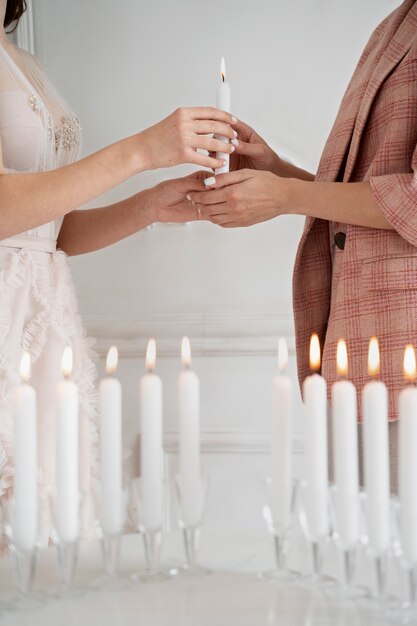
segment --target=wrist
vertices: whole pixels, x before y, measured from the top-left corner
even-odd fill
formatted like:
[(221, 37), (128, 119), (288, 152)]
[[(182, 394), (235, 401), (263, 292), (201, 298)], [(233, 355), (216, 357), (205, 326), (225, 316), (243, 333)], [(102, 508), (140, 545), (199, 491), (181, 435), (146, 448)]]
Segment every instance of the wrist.
[(306, 201), (307, 195), (311, 190), (311, 183), (295, 178), (285, 178), (286, 192), (286, 213), (294, 215), (306, 215)]

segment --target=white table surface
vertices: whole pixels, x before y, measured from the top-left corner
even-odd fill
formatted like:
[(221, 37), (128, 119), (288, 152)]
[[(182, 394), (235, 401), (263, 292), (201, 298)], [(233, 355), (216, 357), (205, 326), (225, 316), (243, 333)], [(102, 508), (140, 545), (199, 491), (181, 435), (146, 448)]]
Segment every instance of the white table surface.
[[(200, 561), (215, 571), (210, 574), (196, 579), (180, 576), (161, 583), (134, 583), (124, 591), (101, 592), (89, 591), (81, 597), (71, 600), (49, 600), (42, 608), (25, 612), (4, 612), (0, 617), (0, 623), (5, 626), (29, 626), (33, 625), (54, 626), (130, 626), (313, 626), (374, 626), (388, 623), (380, 611), (351, 602), (342, 603), (302, 588), (296, 584), (281, 584), (258, 579), (255, 572), (272, 568), (273, 563), (272, 542), (268, 535), (220, 534), (207, 533), (203, 537)], [(99, 542), (93, 541), (81, 545), (77, 582), (84, 583), (99, 576), (101, 564)], [(125, 535), (122, 540), (121, 573), (133, 572), (143, 564), (142, 538), (137, 535)], [(41, 591), (56, 584), (54, 548), (48, 548), (39, 553), (35, 589)], [(182, 555), (182, 540), (178, 531), (165, 535), (162, 564), (171, 566), (180, 564)], [(7, 558), (0, 561), (0, 602), (5, 601), (12, 591), (11, 572)], [(310, 556), (301, 547), (299, 557), (300, 561), (308, 562)]]

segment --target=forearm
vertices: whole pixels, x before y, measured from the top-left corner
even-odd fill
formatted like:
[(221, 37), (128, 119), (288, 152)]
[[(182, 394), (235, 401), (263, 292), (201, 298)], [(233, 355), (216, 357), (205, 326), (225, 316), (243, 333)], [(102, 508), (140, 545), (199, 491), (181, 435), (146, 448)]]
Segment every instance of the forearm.
[(140, 136), (134, 136), (120, 141), (70, 165), (46, 172), (26, 174), (0, 174), (0, 239), (12, 236), (41, 225), (64, 215), (88, 202), (146, 168), (145, 160), (142, 155)]
[(283, 160), (277, 156), (277, 158), (271, 171), (278, 176), (285, 178), (292, 178), (300, 180), (309, 181), (314, 181), (315, 176), (311, 173), (307, 171), (289, 163)]
[(327, 183), (309, 182), (292, 179), (288, 183), (288, 213), (309, 216), (342, 223), (374, 228), (391, 230), (393, 229), (375, 202), (369, 182), (347, 183)]
[(78, 255), (94, 251), (113, 244), (129, 236), (151, 224), (154, 220), (151, 206), (148, 200), (149, 191), (142, 191), (134, 196), (109, 206), (93, 209), (73, 211), (65, 217), (58, 239), (58, 247), (63, 250), (69, 255)]

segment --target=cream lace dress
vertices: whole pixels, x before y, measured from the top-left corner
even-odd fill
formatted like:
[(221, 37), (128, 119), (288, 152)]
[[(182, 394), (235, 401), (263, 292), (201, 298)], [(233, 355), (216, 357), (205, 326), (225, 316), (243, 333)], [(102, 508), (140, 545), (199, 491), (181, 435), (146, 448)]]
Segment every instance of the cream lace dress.
[[(95, 371), (89, 342), (85, 338), (77, 311), (77, 305), (67, 260), (65, 253), (56, 249), (56, 241), (63, 219), (59, 219), (0, 242), (0, 498), (11, 497), (13, 488), (13, 420), (11, 400), (12, 389), (18, 380), (18, 368), (23, 348), (32, 355), (32, 381), (38, 395), (39, 483), (42, 543), (47, 543), (51, 532), (48, 498), (49, 491), (54, 489), (55, 461), (56, 410), (54, 388), (60, 377), (62, 352), (66, 344), (72, 345), (74, 356), (73, 379), (80, 387), (80, 488), (87, 496), (92, 493), (97, 469), (97, 454), (96, 401), (94, 387)], [(19, 48), (14, 48), (17, 60), (0, 44), (0, 135), (4, 174), (19, 174), (49, 170), (69, 164), (79, 158), (81, 147), (81, 129), (78, 119), (47, 79), (35, 57)], [(87, 520), (87, 528), (92, 526)]]

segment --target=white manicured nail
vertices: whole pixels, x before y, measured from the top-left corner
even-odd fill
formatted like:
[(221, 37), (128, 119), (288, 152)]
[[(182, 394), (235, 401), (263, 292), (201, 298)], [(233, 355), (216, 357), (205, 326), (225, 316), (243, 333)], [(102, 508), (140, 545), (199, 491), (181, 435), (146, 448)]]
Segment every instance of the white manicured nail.
[(236, 123), (238, 121), (236, 117), (232, 116), (231, 118), (233, 123)]
[(187, 194), (186, 197), (187, 200), (190, 201), (191, 201), (191, 198), (189, 194)]
[(214, 185), (216, 182), (216, 180), (214, 176), (204, 179), (204, 183), (206, 187)]
[(232, 144), (230, 151), (232, 154), (234, 152), (235, 148)]
[(238, 147), (239, 143), (237, 139), (232, 139), (231, 142), (233, 145), (233, 146)]
[(236, 138), (238, 134), (236, 130), (233, 130), (234, 137)]

